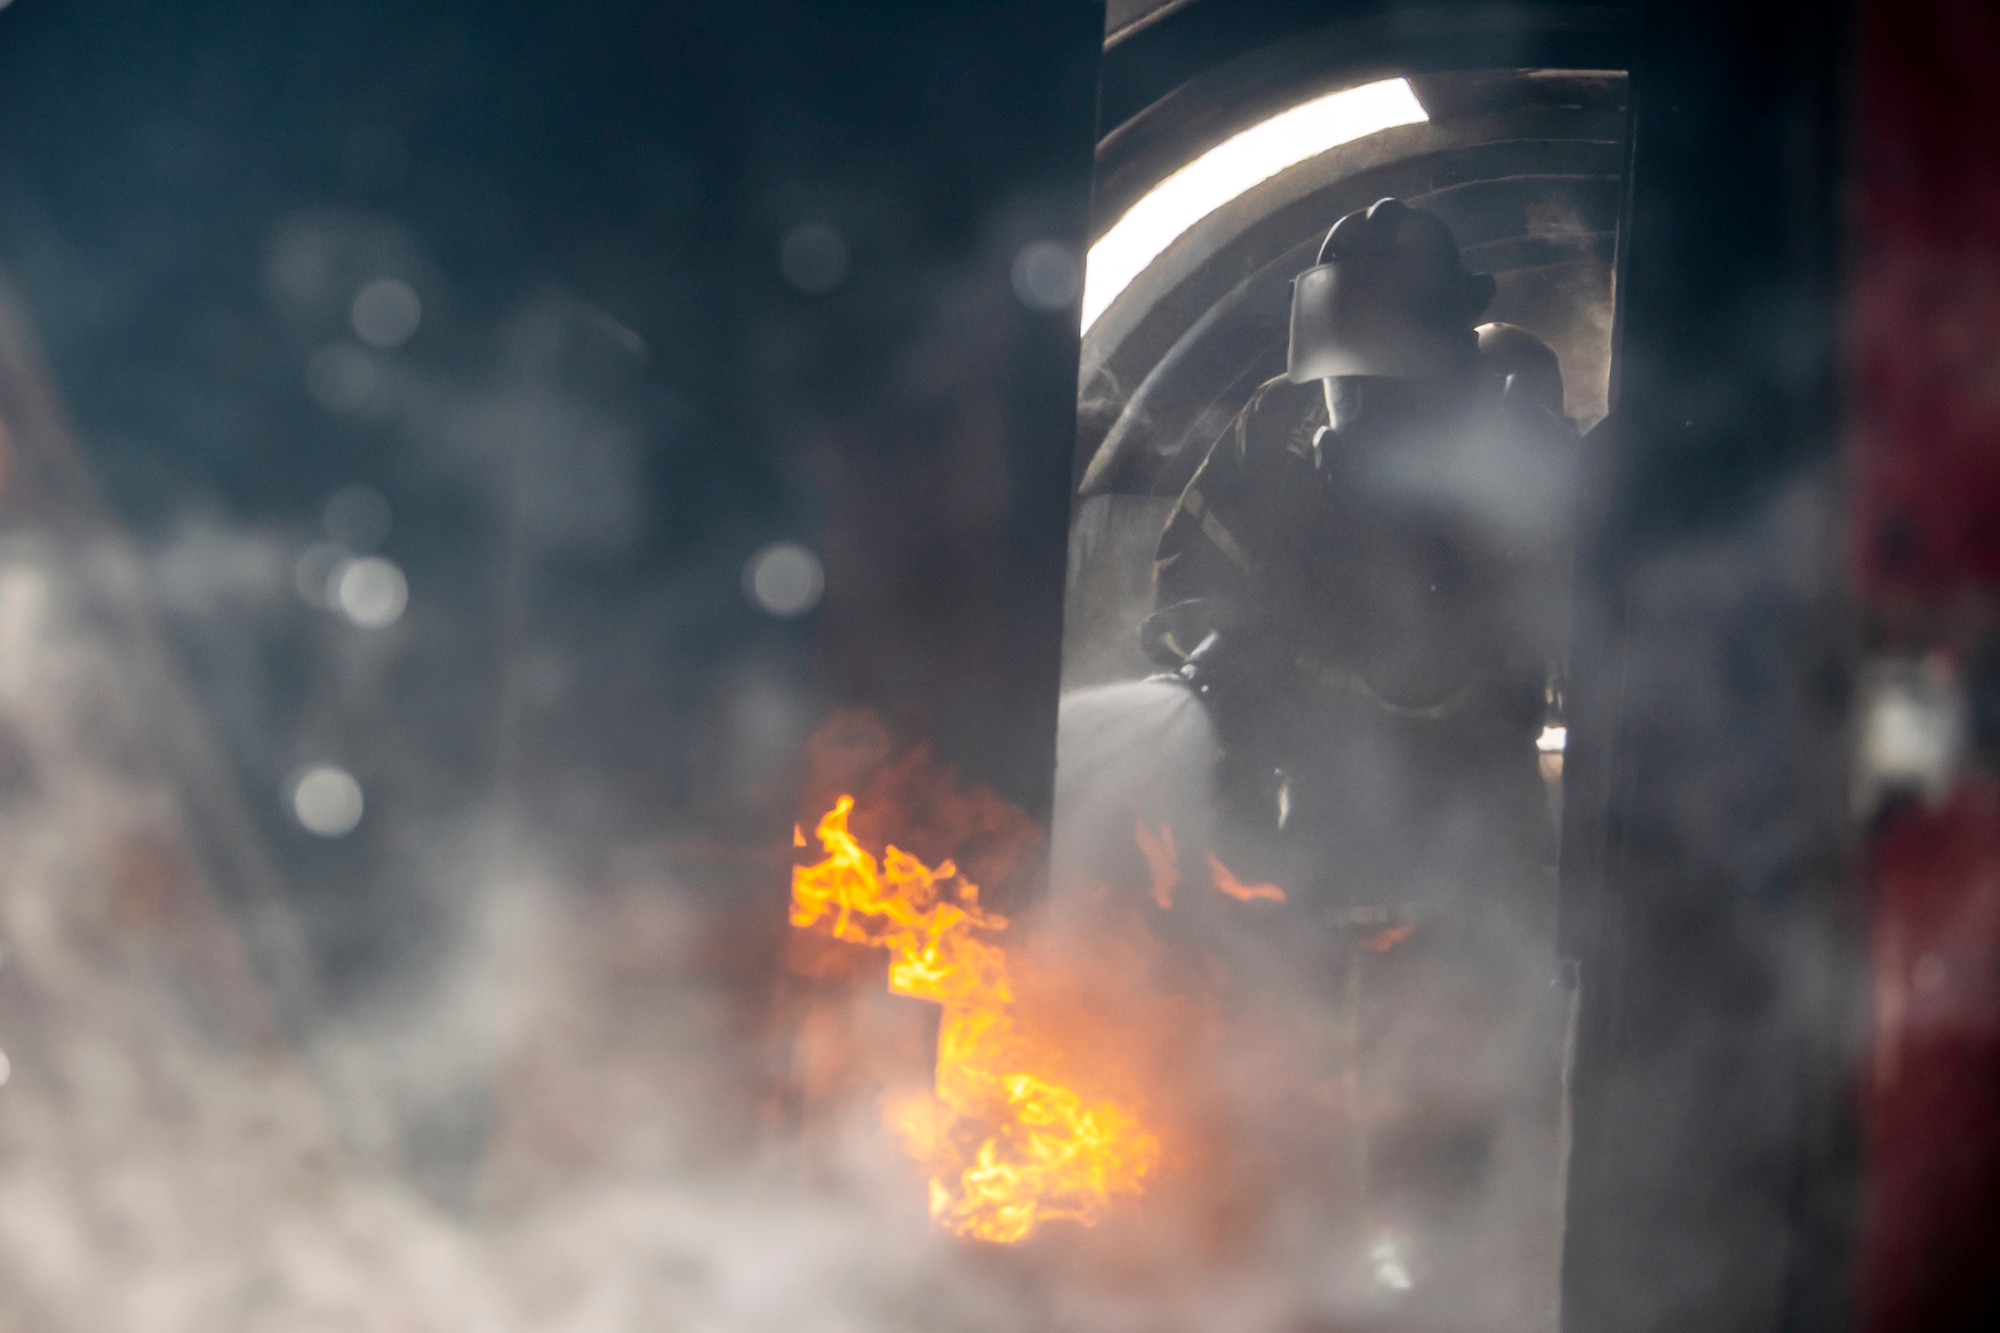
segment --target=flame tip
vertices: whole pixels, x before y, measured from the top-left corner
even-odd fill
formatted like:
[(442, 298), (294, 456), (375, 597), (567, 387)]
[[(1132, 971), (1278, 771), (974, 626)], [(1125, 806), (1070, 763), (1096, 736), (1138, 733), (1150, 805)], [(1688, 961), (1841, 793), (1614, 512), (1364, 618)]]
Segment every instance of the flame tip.
[(1243, 884), (1215, 853), (1210, 852), (1207, 858), (1212, 872), (1212, 881), (1215, 888), (1238, 901), (1249, 902), (1261, 900), (1282, 903), (1288, 900), (1284, 889), (1275, 884), (1265, 883)]

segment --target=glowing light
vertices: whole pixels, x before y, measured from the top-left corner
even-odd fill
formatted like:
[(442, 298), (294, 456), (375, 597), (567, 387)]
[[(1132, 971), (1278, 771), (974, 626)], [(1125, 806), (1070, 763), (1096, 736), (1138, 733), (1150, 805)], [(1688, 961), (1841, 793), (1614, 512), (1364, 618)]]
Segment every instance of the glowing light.
[(385, 558), (373, 556), (347, 562), (332, 576), (334, 599), (351, 621), (365, 628), (383, 628), (393, 624), (403, 615), (408, 599), (408, 583), (400, 568)]
[(1243, 884), (1218, 857), (1211, 853), (1208, 857), (1215, 889), (1242, 902), (1260, 901), (1285, 902), (1287, 896), (1284, 890), (1275, 884), (1265, 883)]
[(824, 571), (821, 562), (813, 552), (795, 543), (783, 542), (759, 550), (746, 563), (743, 576), (745, 592), (755, 606), (773, 616), (785, 619), (802, 614), (818, 604), (824, 588)]
[(1425, 122), (1429, 119), (1404, 78), (1392, 78), (1322, 96), (1283, 111), (1217, 145), (1166, 178), (1138, 201), (1090, 248), (1084, 285), (1082, 323), (1087, 331), (1113, 302), (1175, 239), (1231, 200), (1291, 166), (1337, 146), (1395, 126)]
[(1399, 926), (1383, 929), (1360, 942), (1360, 947), (1369, 953), (1384, 954), (1391, 951), (1410, 937), (1414, 930), (1413, 925), (1406, 924)]
[(1062, 310), (1078, 297), (1083, 281), (1082, 269), (1072, 249), (1058, 242), (1045, 240), (1029, 244), (1017, 252), (1011, 268), (1011, 283), (1018, 299), (1030, 309), (1046, 312)]
[(1566, 728), (1562, 726), (1545, 726), (1537, 741), (1537, 750), (1543, 754), (1562, 754), (1566, 748)]
[(358, 826), (364, 811), (363, 793), (356, 779), (345, 770), (330, 764), (308, 766), (291, 783), (291, 805), (295, 817), (306, 830), (318, 836), (330, 838), (344, 836)]
[(930, 1217), (955, 1235), (1002, 1243), (1022, 1241), (1044, 1222), (1067, 1219), (1090, 1225), (1105, 1215), (1113, 1194), (1136, 1192), (1160, 1158), (1161, 1142), (1121, 1105), (1088, 1099), (1051, 1074), (1060, 1052), (1043, 1047), (1018, 1028), (1010, 1012), (1016, 989), (1005, 952), (987, 937), (1006, 929), (1007, 920), (981, 908), (977, 886), (961, 878), (949, 860), (934, 868), (890, 845), (879, 863), (847, 830), (854, 799), (843, 795), (816, 827), (825, 859), (794, 868), (791, 925), (890, 951), (889, 989), (942, 1005), (933, 1093), (890, 1112), (911, 1152), (928, 1167)]
[(1374, 1276), (1378, 1284), (1393, 1291), (1402, 1292), (1410, 1290), (1414, 1284), (1409, 1272), (1401, 1260), (1395, 1242), (1386, 1240), (1374, 1246), (1370, 1256), (1374, 1263)]

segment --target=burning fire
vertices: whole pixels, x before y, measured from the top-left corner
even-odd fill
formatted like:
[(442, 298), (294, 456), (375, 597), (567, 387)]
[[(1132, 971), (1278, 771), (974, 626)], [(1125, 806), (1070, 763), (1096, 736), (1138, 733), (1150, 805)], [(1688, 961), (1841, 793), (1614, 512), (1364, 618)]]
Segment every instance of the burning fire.
[[(1162, 910), (1171, 910), (1174, 903), (1174, 892), (1179, 882), (1178, 855), (1172, 826), (1163, 824), (1156, 830), (1141, 819), (1135, 827), (1135, 841), (1147, 864), (1152, 901)], [(1284, 903), (1288, 897), (1281, 886), (1269, 883), (1243, 883), (1212, 851), (1207, 857), (1211, 872), (1211, 884), (1218, 891), (1241, 902), (1263, 901)]]
[(889, 951), (890, 991), (942, 1005), (933, 1094), (893, 1116), (914, 1154), (930, 1171), (931, 1218), (956, 1235), (1003, 1243), (1023, 1241), (1043, 1222), (1066, 1219), (1090, 1225), (1101, 1219), (1115, 1193), (1136, 1193), (1160, 1158), (1160, 1142), (1125, 1107), (1087, 1099), (1051, 1073), (1061, 1054), (1024, 1037), (1009, 1012), (1016, 995), (1005, 952), (988, 938), (1006, 929), (1006, 920), (980, 907), (977, 886), (959, 876), (950, 860), (934, 868), (890, 845), (879, 863), (848, 832), (853, 797), (843, 795), (816, 826), (825, 859), (793, 870), (791, 925)]
[(1276, 902), (1285, 902), (1287, 895), (1281, 887), (1270, 883), (1243, 884), (1219, 858), (1212, 853), (1208, 857), (1212, 875), (1212, 881), (1216, 889), (1229, 896), (1243, 902), (1260, 900)]

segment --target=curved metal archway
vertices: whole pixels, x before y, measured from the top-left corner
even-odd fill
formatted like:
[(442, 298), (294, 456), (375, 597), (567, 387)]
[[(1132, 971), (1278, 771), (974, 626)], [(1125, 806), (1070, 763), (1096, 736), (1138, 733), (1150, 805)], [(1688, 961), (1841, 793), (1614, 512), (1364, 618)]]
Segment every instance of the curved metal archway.
[(1169, 90), (1114, 129), (1099, 146), (1098, 233), (1152, 185), (1203, 151), (1269, 115), (1338, 87), (1406, 73), (1431, 120), (1362, 137), (1290, 167), (1224, 204), (1172, 243), (1106, 309), (1083, 340), (1065, 672), (1069, 686), (1143, 671), (1130, 632), (1145, 603), (1151, 545), (1166, 509), (1206, 450), (1259, 383), (1282, 370), (1291, 279), (1307, 265), (1326, 227), (1342, 213), (1392, 194), (1437, 211), (1452, 225), (1474, 269), (1496, 275), (1499, 291), (1488, 317), (1521, 324), (1552, 343), (1564, 365), (1569, 414), (1586, 428), (1607, 410), (1612, 276), (1626, 142), (1625, 79), (1616, 69), (1509, 65), (1504, 56), (1560, 53), (1605, 61), (1618, 53), (1618, 33), (1602, 11), (1545, 10), (1524, 26), (1521, 10), (1489, 11), (1476, 6), (1400, 22), (1339, 25), (1240, 56)]
[(1617, 74), (1533, 71), (1419, 77), (1419, 95), (1441, 111), (1428, 123), (1382, 131), (1309, 159), (1231, 200), (1169, 246), (1109, 307), (1084, 337), (1077, 468), (1082, 493), (1155, 492), (1185, 480), (1188, 452), (1206, 445), (1262, 379), (1280, 370), (1290, 279), (1306, 266), (1327, 224), (1342, 214), (1390, 193), (1435, 210), (1451, 224), (1475, 270), (1495, 274), (1501, 288), (1490, 317), (1523, 324), (1553, 343), (1564, 363), (1569, 411), (1586, 427), (1603, 415), (1608, 364), (1608, 309), (1624, 147), (1623, 78)]

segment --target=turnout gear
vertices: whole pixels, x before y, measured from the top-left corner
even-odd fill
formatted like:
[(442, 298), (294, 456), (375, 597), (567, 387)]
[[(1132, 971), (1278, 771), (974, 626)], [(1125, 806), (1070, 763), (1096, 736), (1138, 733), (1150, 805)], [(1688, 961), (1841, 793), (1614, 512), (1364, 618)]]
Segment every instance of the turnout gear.
[[(1142, 631), (1147, 652), (1205, 696), (1222, 746), (1223, 827), (1233, 825), (1249, 872), (1334, 900), (1470, 903), (1493, 881), (1538, 877), (1551, 852), (1549, 820), (1534, 748), (1565, 639), (1574, 431), (1561, 416), (1561, 371), (1547, 346), (1514, 325), (1471, 326), (1491, 294), (1491, 280), (1467, 276), (1449, 231), (1435, 216), (1387, 199), (1335, 225), (1323, 249), (1331, 285), (1301, 284), (1294, 308), (1293, 372), (1262, 385), (1213, 447), (1179, 498), (1156, 547), (1155, 612)], [(1322, 381), (1298, 374), (1330, 366), (1366, 368)]]
[[(1236, 881), (1279, 885), (1286, 901), (1270, 914), (1237, 910), (1232, 896), (1198, 895), (1159, 915), (1163, 929), (1193, 932), (1249, 993), (1270, 977), (1323, 976), (1346, 1050), (1329, 1058), (1350, 1098), (1344, 1123), (1310, 1122), (1334, 1148), (1286, 1155), (1303, 1180), (1290, 1203), (1310, 1209), (1323, 1195), (1309, 1171), (1358, 1161), (1342, 1205), (1393, 1239), (1367, 1238), (1378, 1281), (1410, 1292), (1395, 1325), (1496, 1328), (1540, 1327), (1523, 1276), (1554, 1271), (1557, 1071), (1565, 1011), (1553, 987), (1553, 828), (1535, 746), (1565, 642), (1574, 447), (1555, 353), (1522, 328), (1474, 324), (1494, 293), (1493, 279), (1467, 273), (1451, 231), (1434, 215), (1388, 199), (1340, 220), (1294, 291), (1288, 372), (1258, 387), (1180, 494), (1156, 546), (1154, 611), (1141, 634), (1148, 652), (1200, 698), (1214, 729), (1216, 807), (1203, 850)], [(1396, 1237), (1426, 1250), (1432, 1270), (1411, 1284)]]
[[(1261, 386), (1211, 449), (1177, 501), (1156, 548), (1155, 605), (1143, 641), (1202, 701), (1219, 751), (1210, 859), (1242, 882), (1271, 881), (1286, 894), (1281, 916), (1231, 912), (1227, 897), (1207, 903), (1210, 947), (1239, 961), (1234, 976), (1321, 975), (1337, 983), (1352, 1120), (1340, 1129), (1362, 1166), (1352, 1194), (1387, 1233), (1424, 1246), (1433, 1265), (1399, 1316), (1413, 1327), (1454, 1327), (1476, 1308), (1479, 1328), (1538, 1328), (1520, 1282), (1529, 1271), (1551, 1273), (1558, 1129), (1553, 1110), (1563, 1016), (1552, 987), (1554, 831), (1535, 746), (1565, 642), (1575, 432), (1561, 415), (1562, 381), (1554, 353), (1522, 328), (1473, 325), (1493, 296), (1493, 279), (1467, 273), (1450, 230), (1435, 216), (1389, 199), (1340, 220), (1295, 288), (1288, 373)], [(1376, 1262), (1402, 1264), (1395, 1242), (1369, 1241)], [(1202, 908), (1189, 904), (1169, 915), (1182, 930)], [(1336, 1164), (1333, 1150), (1292, 1160)]]

